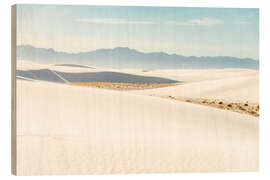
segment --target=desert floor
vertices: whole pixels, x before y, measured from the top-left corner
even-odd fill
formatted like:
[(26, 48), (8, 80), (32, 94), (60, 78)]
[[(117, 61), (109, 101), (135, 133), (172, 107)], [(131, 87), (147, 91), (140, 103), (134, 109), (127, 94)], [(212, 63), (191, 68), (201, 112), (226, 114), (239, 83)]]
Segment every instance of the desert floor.
[[(248, 108), (259, 105), (259, 71), (242, 69), (202, 70), (160, 70), (148, 71), (127, 69), (117, 70), (118, 72), (147, 77), (167, 78), (178, 82), (172, 86), (147, 89), (143, 88), (121, 91), (115, 89), (87, 86), (71, 85), (57, 72), (70, 73), (79, 73), (116, 71), (112, 69), (99, 69), (79, 67), (47, 65), (42, 65), (24, 61), (18, 61), (17, 68), (26, 77), (18, 76), (17, 81), (17, 175), (24, 175), (89, 174), (116, 173), (157, 173), (202, 172), (257, 171), (259, 167), (259, 117), (249, 113), (235, 112), (230, 109), (216, 107), (209, 105), (204, 105), (198, 101), (202, 100), (221, 102), (225, 105), (236, 103), (241, 107), (248, 103), (245, 112)], [(43, 73), (48, 73), (49, 80), (40, 80), (38, 76)], [(47, 69), (47, 71), (37, 71), (35, 70)]]

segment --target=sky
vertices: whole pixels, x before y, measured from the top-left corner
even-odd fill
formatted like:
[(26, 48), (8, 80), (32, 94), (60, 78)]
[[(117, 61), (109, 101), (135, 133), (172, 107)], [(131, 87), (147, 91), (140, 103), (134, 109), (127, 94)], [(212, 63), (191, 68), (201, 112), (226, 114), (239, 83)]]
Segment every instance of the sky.
[(143, 52), (164, 52), (170, 54), (177, 54), (187, 56), (231, 56), (235, 57), (259, 59), (259, 9), (221, 8), (198, 8), (176, 7), (136, 7), (114, 6), (85, 6), (63, 5), (17, 5), (17, 45), (30, 45), (41, 48), (52, 48), (57, 51), (61, 51), (73, 53), (84, 52), (99, 49), (104, 49), (119, 47), (128, 47)]

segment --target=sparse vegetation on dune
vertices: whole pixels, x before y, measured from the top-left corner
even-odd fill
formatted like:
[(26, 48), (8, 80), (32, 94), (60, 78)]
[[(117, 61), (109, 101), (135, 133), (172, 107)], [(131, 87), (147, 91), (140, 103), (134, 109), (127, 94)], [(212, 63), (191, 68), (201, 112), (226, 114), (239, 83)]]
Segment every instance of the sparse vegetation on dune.
[(112, 82), (69, 82), (70, 85), (85, 86), (101, 88), (106, 88), (122, 90), (126, 90), (143, 89), (147, 89), (164, 87), (173, 86), (177, 85), (177, 83), (130, 83)]
[[(183, 101), (191, 103), (199, 104), (207, 106), (215, 107), (216, 108), (228, 110), (240, 113), (248, 114), (254, 116), (258, 117), (259, 115), (259, 104), (255, 103), (243, 102), (234, 102), (226, 101), (218, 99), (193, 98), (191, 98), (177, 97), (173, 96), (169, 95), (170, 96), (160, 96), (163, 98), (167, 98), (169, 99)], [(110, 82), (69, 82), (70, 85), (78, 86), (93, 87), (110, 89), (121, 90), (138, 90), (158, 88), (178, 85), (180, 83), (132, 83)], [(155, 96), (157, 95), (151, 94), (148, 96)]]
[[(243, 102), (231, 102), (220, 100), (213, 99), (195, 98), (184, 98), (171, 96), (163, 97), (175, 100), (183, 101), (191, 103), (199, 104), (213, 107), (217, 108), (224, 109), (240, 113), (243, 113), (258, 117), (259, 115), (259, 104), (255, 103)], [(153, 94), (152, 96), (154, 96)]]

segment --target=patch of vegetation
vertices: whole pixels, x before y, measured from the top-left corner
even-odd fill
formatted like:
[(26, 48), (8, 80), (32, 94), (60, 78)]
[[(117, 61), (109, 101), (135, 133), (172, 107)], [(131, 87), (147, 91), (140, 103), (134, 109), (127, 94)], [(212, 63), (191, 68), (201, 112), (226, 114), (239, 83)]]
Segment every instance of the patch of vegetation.
[(156, 88), (165, 87), (174, 86), (178, 84), (170, 83), (130, 83), (112, 82), (69, 82), (70, 85), (84, 86), (89, 87), (106, 88), (117, 89), (121, 90), (138, 89), (143, 89)]

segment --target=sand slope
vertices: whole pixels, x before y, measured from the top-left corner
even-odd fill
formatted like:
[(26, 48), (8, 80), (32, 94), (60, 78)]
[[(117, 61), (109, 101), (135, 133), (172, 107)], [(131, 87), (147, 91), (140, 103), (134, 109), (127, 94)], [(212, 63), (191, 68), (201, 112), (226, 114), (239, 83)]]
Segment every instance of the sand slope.
[(17, 80), (17, 133), (18, 153), (17, 171), (19, 175), (66, 174), (113, 173), (151, 173), (174, 172), (209, 172), (232, 171), (253, 171), (258, 170), (258, 118), (218, 109), (203, 106), (142, 95), (137, 95), (133, 92), (124, 92), (92, 88), (88, 88), (52, 83)]
[(236, 69), (180, 69), (160, 70), (156, 70), (148, 72), (150, 73), (157, 76), (171, 78), (181, 81), (184, 83), (195, 82), (199, 82), (211, 80), (215, 80), (222, 79), (239, 77), (252, 76), (250, 75), (258, 76), (259, 72), (260, 71), (255, 70), (245, 69), (238, 69), (234, 68)]
[(213, 80), (205, 80), (197, 82), (190, 82), (181, 84), (177, 86), (162, 88), (149, 90), (139, 91), (135, 92), (135, 93), (148, 95), (167, 96), (181, 97), (196, 98), (219, 99), (234, 102), (244, 102), (248, 101), (252, 103), (259, 103), (259, 79), (258, 75), (244, 75), (246, 76), (234, 77), (224, 78)]

